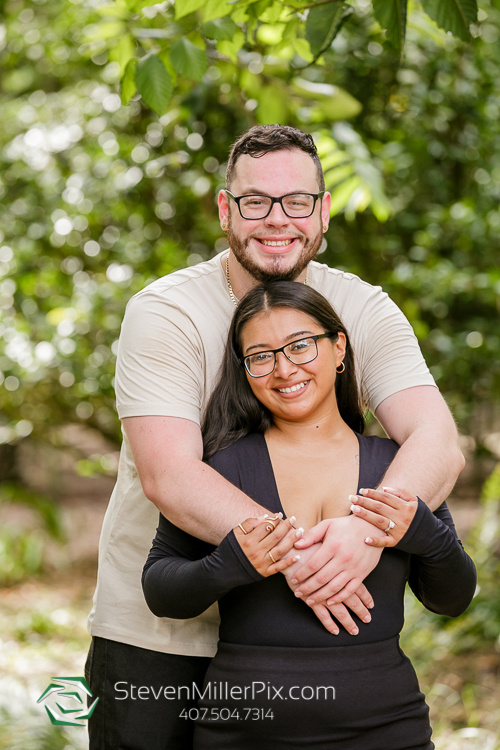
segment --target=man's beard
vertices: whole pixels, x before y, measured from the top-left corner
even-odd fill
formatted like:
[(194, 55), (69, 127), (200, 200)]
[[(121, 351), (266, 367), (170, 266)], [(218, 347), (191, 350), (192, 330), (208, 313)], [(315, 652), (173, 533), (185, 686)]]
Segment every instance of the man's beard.
[[(295, 265), (285, 270), (281, 268), (283, 260), (279, 255), (270, 256), (271, 267), (265, 269), (260, 267), (253, 259), (251, 254), (248, 250), (248, 246), (251, 236), (243, 241), (234, 233), (230, 216), (229, 219), (229, 227), (227, 231), (228, 244), (240, 264), (254, 279), (260, 283), (276, 280), (293, 281), (298, 277), (316, 255), (320, 249), (323, 239), (321, 228), (315, 237), (309, 240), (303, 234), (297, 235), (303, 244), (302, 251)], [(266, 236), (260, 235), (261, 240)]]

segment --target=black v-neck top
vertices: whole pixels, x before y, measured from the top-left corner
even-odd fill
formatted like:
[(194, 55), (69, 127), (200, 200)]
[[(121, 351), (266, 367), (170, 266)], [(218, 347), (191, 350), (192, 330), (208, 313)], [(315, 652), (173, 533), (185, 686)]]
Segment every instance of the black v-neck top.
[[(395, 548), (385, 549), (377, 566), (364, 581), (375, 601), (370, 624), (363, 623), (354, 615), (360, 633), (354, 638), (341, 628), (338, 637), (329, 633), (306, 604), (295, 597), (281, 573), (264, 579), (253, 567), (244, 554), (233, 533), (229, 533), (217, 548), (186, 533), (161, 516), (155, 539), (143, 571), (143, 589), (148, 606), (156, 616), (183, 619), (195, 617), (218, 600), (221, 615), (220, 640), (229, 643), (265, 646), (320, 647), (378, 642), (391, 638), (401, 631), (404, 619), (403, 595), (407, 580), (418, 599), (431, 611), (450, 616), (457, 616), (465, 611), (473, 596), (476, 584), (475, 567), (457, 537), (451, 516), (445, 502), (434, 514), (420, 500), (417, 512), (405, 536)], [(232, 483), (274, 514), (283, 511), (264, 435), (253, 433), (213, 456), (208, 463)], [(360, 448), (360, 467), (358, 488), (376, 488), (399, 448), (392, 440), (357, 435)]]

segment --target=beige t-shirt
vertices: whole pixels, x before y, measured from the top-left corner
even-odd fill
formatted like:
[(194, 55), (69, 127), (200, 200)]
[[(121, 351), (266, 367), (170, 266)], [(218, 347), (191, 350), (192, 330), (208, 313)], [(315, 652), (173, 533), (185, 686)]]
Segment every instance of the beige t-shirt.
[[(159, 279), (134, 296), (128, 304), (121, 331), (116, 372), (116, 397), (119, 417), (146, 416), (167, 416), (184, 418), (200, 424), (202, 413), (215, 382), (230, 322), (235, 309), (229, 295), (221, 263), (221, 254), (210, 260)], [(158, 510), (144, 495), (127, 438), (124, 434), (117, 480), (104, 520), (99, 549), (99, 572), (93, 607), (88, 620), (89, 632), (93, 635), (157, 651), (185, 655), (214, 656), (218, 637), (218, 607), (214, 605), (199, 617), (183, 620), (155, 617), (147, 608), (141, 588), (141, 574), (158, 522)], [(355, 354), (358, 377), (364, 401), (373, 412), (386, 397), (412, 386), (436, 385), (422, 357), (413, 329), (399, 309), (380, 288), (372, 286), (353, 275), (313, 262), (308, 267), (307, 282), (329, 300), (348, 330)]]

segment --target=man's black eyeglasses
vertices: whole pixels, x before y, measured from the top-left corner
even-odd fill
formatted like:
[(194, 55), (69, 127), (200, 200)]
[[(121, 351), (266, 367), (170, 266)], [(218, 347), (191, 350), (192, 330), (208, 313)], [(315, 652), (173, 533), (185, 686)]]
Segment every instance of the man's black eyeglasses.
[(325, 191), (322, 191), (316, 194), (304, 193), (292, 193), (278, 197), (254, 194), (239, 196), (234, 196), (230, 191), (226, 190), (227, 195), (237, 204), (241, 217), (248, 220), (258, 220), (266, 218), (270, 213), (275, 203), (279, 203), (286, 216), (290, 218), (307, 218), (313, 214), (316, 203), (316, 201), (324, 195)]

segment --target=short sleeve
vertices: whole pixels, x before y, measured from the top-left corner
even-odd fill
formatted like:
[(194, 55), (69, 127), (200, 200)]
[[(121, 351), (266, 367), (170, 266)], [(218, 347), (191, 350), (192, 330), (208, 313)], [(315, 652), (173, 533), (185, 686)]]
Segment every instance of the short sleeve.
[(138, 416), (165, 416), (185, 418), (200, 424), (204, 390), (204, 352), (199, 333), (188, 316), (180, 309), (157, 294), (146, 292), (135, 296), (128, 303), (120, 335), (117, 360), (115, 385), (118, 414), (120, 418)]
[(369, 295), (358, 319), (358, 329), (354, 346), (360, 384), (363, 400), (373, 413), (386, 398), (400, 391), (417, 386), (427, 385), (436, 386), (435, 382), (423, 358), (417, 339), (409, 322), (397, 306), (380, 287), (372, 287), (373, 293)]

